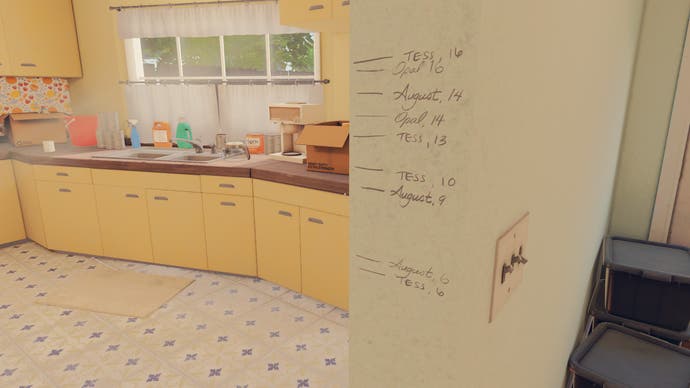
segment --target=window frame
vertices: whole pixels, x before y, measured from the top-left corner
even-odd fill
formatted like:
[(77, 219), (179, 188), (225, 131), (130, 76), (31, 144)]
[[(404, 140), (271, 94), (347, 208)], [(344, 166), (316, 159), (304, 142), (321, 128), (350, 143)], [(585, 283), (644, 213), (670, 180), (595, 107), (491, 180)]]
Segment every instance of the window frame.
[(226, 73), (224, 35), (217, 36), (219, 43), (221, 66), (221, 76), (196, 77), (184, 76), (181, 47), (181, 36), (175, 36), (177, 53), (178, 76), (158, 77), (146, 77), (144, 74), (144, 66), (141, 47), (141, 42), (139, 38), (124, 39), (128, 78), (130, 82), (158, 81), (167, 81), (174, 80), (182, 82), (187, 81), (219, 81), (224, 83), (230, 81), (247, 81), (270, 82), (274, 80), (302, 80), (309, 81), (322, 79), (321, 78), (320, 32), (311, 32), (314, 37), (314, 75), (291, 75), (285, 76), (272, 74), (271, 63), (270, 35), (279, 35), (267, 33), (263, 34), (265, 39), (266, 63), (266, 76), (228, 76)]

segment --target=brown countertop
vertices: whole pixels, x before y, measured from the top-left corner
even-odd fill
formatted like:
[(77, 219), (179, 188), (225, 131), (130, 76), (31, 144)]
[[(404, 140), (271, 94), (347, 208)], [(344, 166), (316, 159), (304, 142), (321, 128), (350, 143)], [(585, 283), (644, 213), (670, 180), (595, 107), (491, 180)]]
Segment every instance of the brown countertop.
[(310, 172), (306, 170), (306, 165), (274, 160), (262, 155), (252, 155), (252, 159), (247, 161), (237, 160), (223, 160), (206, 163), (157, 162), (133, 160), (97, 159), (91, 156), (103, 151), (93, 147), (78, 147), (66, 144), (56, 144), (56, 153), (44, 153), (41, 146), (21, 147), (16, 148), (7, 143), (0, 143), (0, 159), (13, 159), (32, 164), (39, 164), (108, 169), (183, 174), (224, 176), (239, 177), (247, 177), (319, 190), (333, 192), (341, 194), (349, 192), (348, 176), (328, 173)]
[(305, 165), (269, 159), (260, 162), (251, 167), (251, 178), (304, 187), (309, 188), (343, 194), (349, 193), (349, 176), (345, 175), (307, 171)]

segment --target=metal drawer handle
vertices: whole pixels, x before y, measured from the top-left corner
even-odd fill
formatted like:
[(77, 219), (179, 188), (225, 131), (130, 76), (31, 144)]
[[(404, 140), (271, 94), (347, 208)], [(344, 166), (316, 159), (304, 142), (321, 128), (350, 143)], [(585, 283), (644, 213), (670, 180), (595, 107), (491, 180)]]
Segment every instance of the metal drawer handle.
[(350, 4), (350, 0), (345, 0), (343, 1), (342, 1), (341, 5), (344, 6), (349, 6)]
[(318, 5), (314, 5), (310, 6), (308, 10), (311, 11), (319, 10), (324, 9), (324, 5), (320, 4), (316, 4)]
[(237, 205), (233, 202), (220, 202), (220, 205), (222, 206), (233, 207)]
[(129, 194), (129, 193), (125, 195), (125, 197), (130, 198), (139, 198), (139, 195), (135, 194)]
[(218, 186), (221, 188), (235, 188), (235, 185), (228, 183), (220, 183)]
[(309, 223), (310, 222), (318, 224), (323, 224), (325, 223), (321, 220), (316, 218), (310, 217), (308, 219)]
[(156, 196), (155, 195), (154, 200), (161, 201), (167, 201), (168, 199), (167, 197), (163, 196)]
[(33, 63), (21, 63), (20, 66), (25, 67), (36, 67), (37, 65)]
[(57, 171), (56, 176), (61, 176), (65, 177), (69, 176), (69, 174), (64, 172), (58, 172)]
[(71, 190), (66, 188), (59, 188), (58, 191), (60, 192), (67, 193), (71, 193)]
[(277, 213), (280, 215), (288, 217), (292, 217), (292, 214), (290, 212), (281, 210)]

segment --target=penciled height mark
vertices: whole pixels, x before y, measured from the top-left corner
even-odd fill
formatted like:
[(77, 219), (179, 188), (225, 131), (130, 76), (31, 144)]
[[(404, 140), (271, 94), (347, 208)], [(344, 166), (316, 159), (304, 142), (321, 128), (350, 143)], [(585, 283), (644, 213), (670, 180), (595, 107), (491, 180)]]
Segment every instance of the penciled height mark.
[(371, 62), (388, 59), (392, 59), (394, 57), (390, 56), (381, 56), (383, 57), (378, 57), (354, 61), (353, 64), (359, 64)]
[(357, 257), (368, 261), (380, 263), (381, 261), (382, 260), (375, 259), (361, 255), (357, 254), (355, 256)]
[(357, 138), (375, 138), (384, 137), (387, 135), (383, 134), (374, 134), (370, 135), (352, 135), (352, 137)]
[(375, 191), (384, 193), (386, 191), (383, 189), (373, 187), (365, 186), (360, 187), (365, 190)]
[(381, 168), (372, 168), (360, 166), (355, 166), (355, 168), (367, 171), (381, 172), (385, 171)]
[(388, 115), (372, 114), (356, 114), (355, 117), (362, 118), (385, 118), (389, 117)]
[(381, 96), (385, 93), (381, 92), (356, 92), (356, 94), (361, 95), (381, 95)]
[(360, 72), (373, 72), (371, 73), (379, 72), (383, 72), (386, 70), (384, 69), (358, 69), (355, 71)]
[(360, 267), (359, 270), (374, 274), (385, 277), (386, 275), (382, 273), (367, 269)]

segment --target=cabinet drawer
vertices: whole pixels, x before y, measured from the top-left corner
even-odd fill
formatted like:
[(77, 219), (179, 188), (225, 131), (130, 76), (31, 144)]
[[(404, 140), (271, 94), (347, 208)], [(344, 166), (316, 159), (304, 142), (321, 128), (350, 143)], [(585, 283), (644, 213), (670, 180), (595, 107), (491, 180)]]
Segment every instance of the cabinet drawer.
[(201, 176), (201, 190), (203, 193), (222, 194), (226, 194), (248, 196), (252, 196), (252, 186), (250, 178), (227, 177), (205, 176)]
[(344, 195), (309, 189), (255, 179), (253, 180), (254, 196), (257, 197), (284, 203), (317, 210), (344, 216), (349, 216), (349, 197)]
[(92, 183), (92, 178), (90, 169), (86, 168), (42, 165), (34, 165), (34, 171), (35, 179), (38, 180), (59, 182), (80, 183)]
[(200, 192), (200, 177), (196, 175), (157, 173), (130, 171), (95, 169), (93, 171), (93, 180), (95, 184), (100, 185), (143, 188), (148, 189), (171, 190), (175, 191)]

